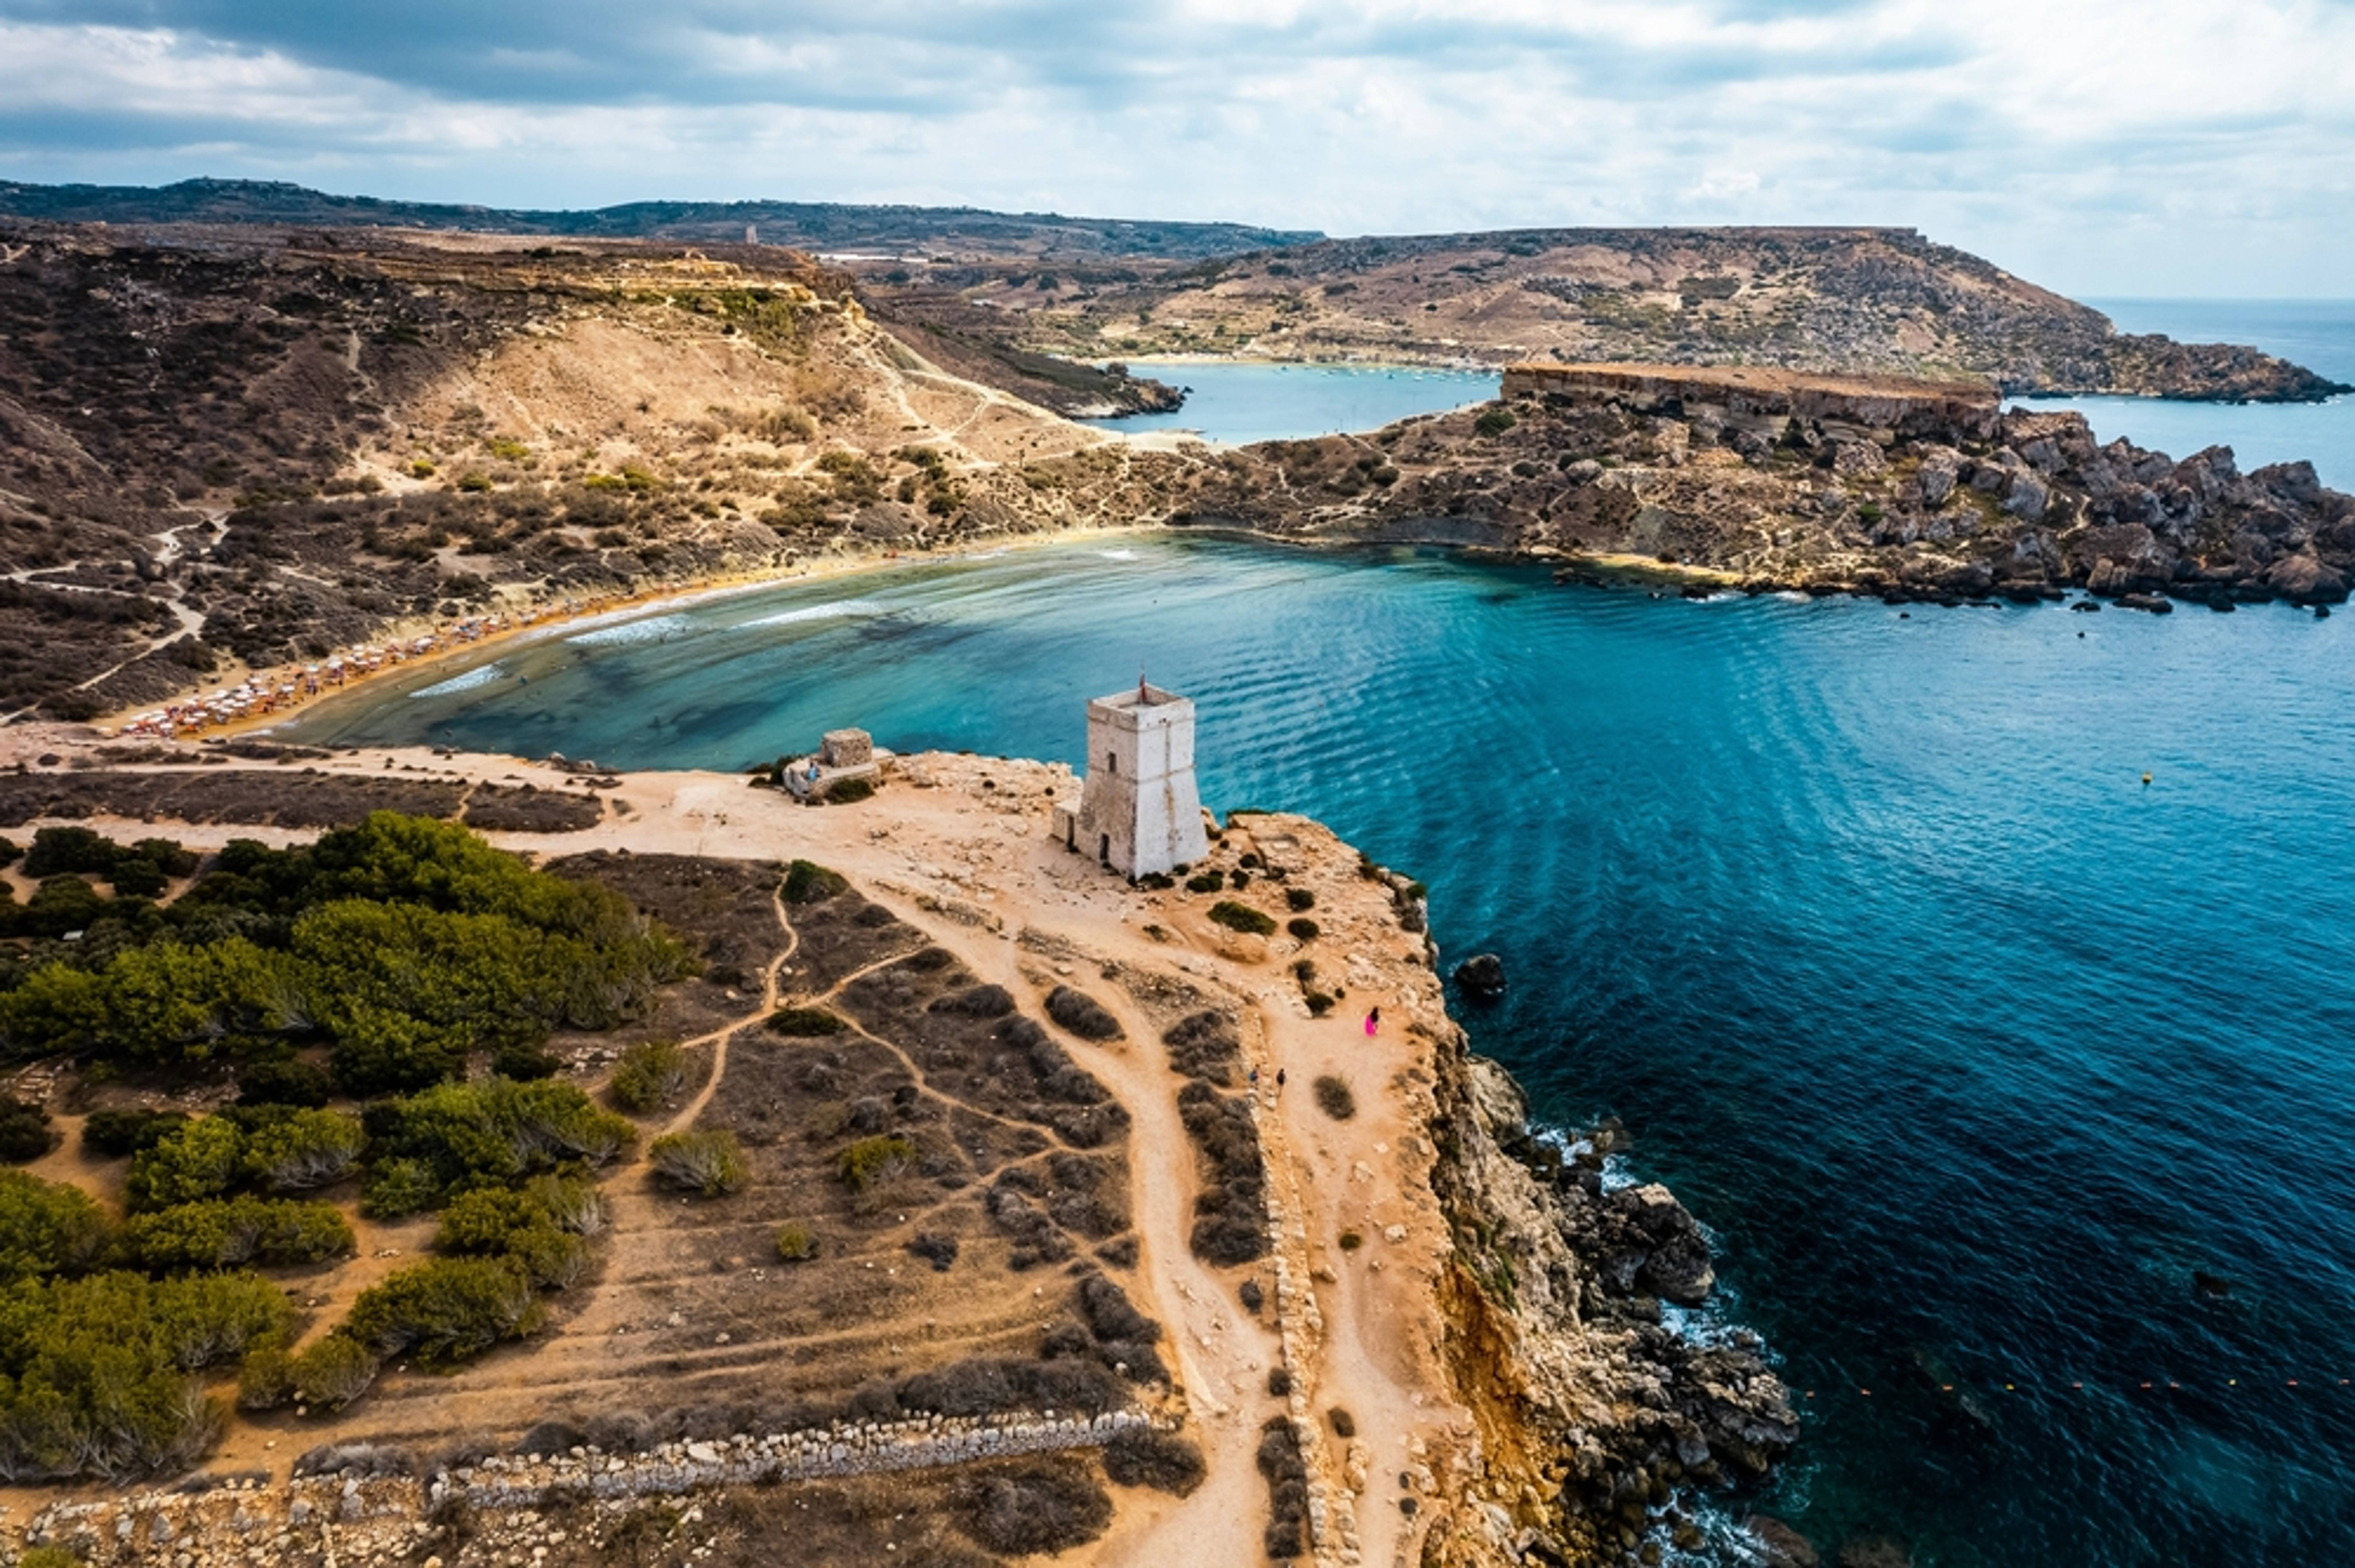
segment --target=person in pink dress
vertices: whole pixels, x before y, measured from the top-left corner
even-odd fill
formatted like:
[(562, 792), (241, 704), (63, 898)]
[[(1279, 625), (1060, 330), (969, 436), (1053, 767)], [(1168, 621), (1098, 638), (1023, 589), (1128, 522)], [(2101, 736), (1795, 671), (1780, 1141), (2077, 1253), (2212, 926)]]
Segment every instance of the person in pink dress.
[(1370, 1039), (1378, 1034), (1380, 1020), (1380, 1012), (1378, 1005), (1369, 1010), (1364, 1024), (1364, 1033)]

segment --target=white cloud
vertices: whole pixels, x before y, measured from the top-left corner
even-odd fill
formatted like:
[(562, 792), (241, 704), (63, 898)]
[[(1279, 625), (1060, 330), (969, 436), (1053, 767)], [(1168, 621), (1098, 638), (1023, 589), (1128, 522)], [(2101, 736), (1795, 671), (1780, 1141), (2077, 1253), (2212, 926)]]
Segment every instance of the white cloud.
[(938, 201), (1130, 216), (1220, 217), (1346, 233), (1506, 226), (1749, 221), (1907, 223), (2072, 292), (2343, 292), (2342, 236), (2355, 229), (2355, 105), (2339, 81), (2355, 58), (2355, 9), (2331, 0), (1859, 0), (1848, 5), (1750, 0), (1379, 0), (1349, 7), (1303, 0), (1186, 0), (1148, 14), (1060, 0), (925, 6), (897, 0), (850, 7), (772, 0), (693, 0), (656, 8), (612, 0), (348, 0), (331, 14), (242, 0), (0, 0), (0, 176), (147, 181), (210, 174), (294, 178), (368, 193), (544, 207), (655, 196)]

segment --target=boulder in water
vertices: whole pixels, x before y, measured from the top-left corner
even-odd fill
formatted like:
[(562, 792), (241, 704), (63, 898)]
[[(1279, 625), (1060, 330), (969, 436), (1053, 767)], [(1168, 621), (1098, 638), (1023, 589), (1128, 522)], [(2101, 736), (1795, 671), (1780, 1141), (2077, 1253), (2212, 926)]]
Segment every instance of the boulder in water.
[(1757, 1544), (1767, 1568), (1818, 1568), (1820, 1558), (1814, 1545), (1794, 1527), (1771, 1516), (1754, 1515), (1743, 1521), (1743, 1528)]
[(1507, 978), (1500, 958), (1493, 953), (1482, 953), (1468, 959), (1455, 969), (1454, 979), (1466, 996), (1482, 1001), (1493, 1001), (1507, 990)]

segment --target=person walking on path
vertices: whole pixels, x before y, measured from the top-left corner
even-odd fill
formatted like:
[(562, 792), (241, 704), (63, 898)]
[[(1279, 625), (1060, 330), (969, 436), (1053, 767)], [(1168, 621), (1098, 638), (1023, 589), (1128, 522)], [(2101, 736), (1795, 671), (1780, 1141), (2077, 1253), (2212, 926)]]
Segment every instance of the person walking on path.
[(1378, 1033), (1380, 1022), (1380, 1012), (1378, 1005), (1369, 1009), (1365, 1020), (1364, 1032), (1368, 1038), (1375, 1037)]
[(1280, 1067), (1277, 1072), (1275, 1080), (1277, 1090), (1279, 1094), (1286, 1080), (1286, 1069)]

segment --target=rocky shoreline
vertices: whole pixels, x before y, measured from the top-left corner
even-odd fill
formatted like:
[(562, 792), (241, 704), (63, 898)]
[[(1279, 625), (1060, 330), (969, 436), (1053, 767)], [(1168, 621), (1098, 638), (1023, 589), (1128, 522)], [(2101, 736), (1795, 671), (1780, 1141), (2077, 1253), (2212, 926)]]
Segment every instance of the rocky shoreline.
[[(1760, 1483), (1800, 1438), (1798, 1417), (1756, 1334), (1736, 1329), (1720, 1343), (1701, 1344), (1663, 1324), (1662, 1301), (1697, 1306), (1715, 1285), (1709, 1247), (1697, 1224), (1668, 1190), (1656, 1184), (1605, 1189), (1601, 1167), (1613, 1133), (1581, 1140), (1571, 1155), (1529, 1129), (1525, 1095), (1500, 1065), (1471, 1054), (1460, 1028), (1434, 1045), (1439, 1070), (1433, 1184), (1457, 1236), (1456, 1277), (1444, 1295), (1455, 1332), (1450, 1366), (1481, 1430), (1491, 1500), (1483, 1504), (1488, 1540), (1524, 1563), (1657, 1563), (1664, 1543), (1689, 1550), (1702, 1540), (1690, 1509), (1697, 1496)], [(1443, 1563), (1489, 1560), (1467, 1551), (1442, 1553)]]

